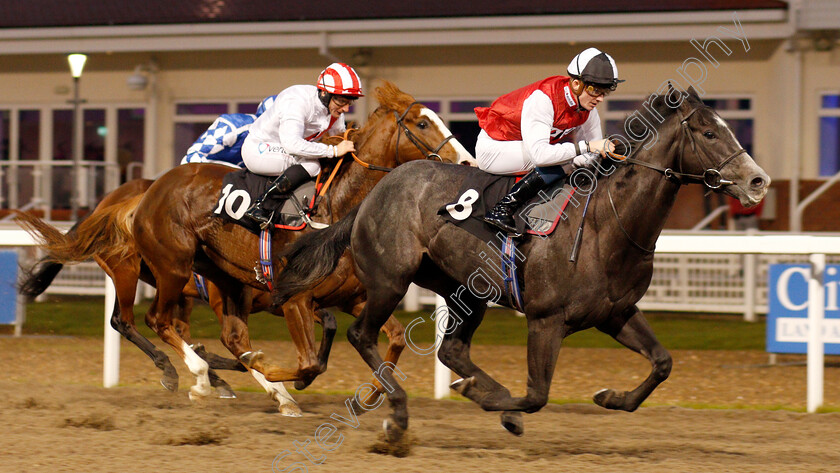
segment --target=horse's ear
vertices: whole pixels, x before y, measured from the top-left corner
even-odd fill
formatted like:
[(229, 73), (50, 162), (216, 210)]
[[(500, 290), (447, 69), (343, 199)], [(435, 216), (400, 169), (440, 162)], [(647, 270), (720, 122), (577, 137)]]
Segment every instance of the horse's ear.
[(669, 96), (672, 92), (673, 94), (674, 89), (673, 85), (670, 80), (667, 81), (668, 89), (668, 94)]
[(688, 94), (693, 97), (699, 101), (701, 100), (700, 96), (694, 88), (693, 86), (689, 86), (689, 87), (687, 90)]

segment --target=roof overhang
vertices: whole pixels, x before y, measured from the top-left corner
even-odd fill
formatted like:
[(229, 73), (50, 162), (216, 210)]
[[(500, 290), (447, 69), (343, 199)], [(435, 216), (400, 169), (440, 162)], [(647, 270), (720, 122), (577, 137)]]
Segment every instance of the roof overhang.
[(588, 43), (669, 41), (684, 41), (722, 34), (717, 28), (721, 26), (734, 30), (736, 18), (748, 40), (782, 39), (794, 35), (795, 29), (785, 8), (760, 10), (598, 14), (419, 19), (197, 24), (133, 26), (116, 26), (0, 29), (0, 55), (43, 54), (78, 52), (94, 53), (288, 49), (355, 47), (385, 47), (537, 44), (579, 42), (583, 39)]

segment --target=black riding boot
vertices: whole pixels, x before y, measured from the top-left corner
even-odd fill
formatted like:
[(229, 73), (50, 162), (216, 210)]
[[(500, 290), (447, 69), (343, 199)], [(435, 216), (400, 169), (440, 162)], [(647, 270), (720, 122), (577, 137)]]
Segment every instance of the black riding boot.
[(484, 216), (483, 220), (488, 223), (503, 230), (515, 237), (521, 236), (515, 227), (515, 221), (513, 217), (518, 210), (529, 200), (536, 196), (540, 190), (544, 187), (545, 183), (542, 177), (536, 170), (532, 170), (527, 174), (512, 187), (509, 193), (505, 196)]
[(259, 198), (255, 200), (251, 207), (246, 212), (244, 215), (260, 223), (263, 228), (270, 223), (273, 214), (266, 211), (263, 207), (263, 203), (274, 194), (283, 195), (291, 192), (300, 185), (311, 178), (303, 166), (297, 164), (290, 167), (279, 176), (273, 182)]

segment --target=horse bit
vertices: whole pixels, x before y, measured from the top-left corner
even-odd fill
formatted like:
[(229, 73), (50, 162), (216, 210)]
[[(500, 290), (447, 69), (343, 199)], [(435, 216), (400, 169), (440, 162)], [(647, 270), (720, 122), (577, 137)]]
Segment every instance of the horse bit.
[[(696, 182), (701, 183), (711, 191), (715, 191), (725, 186), (733, 185), (734, 182), (722, 178), (720, 171), (735, 158), (746, 152), (745, 148), (740, 148), (726, 158), (716, 167), (709, 167), (701, 174), (690, 174), (682, 172), (685, 141), (683, 141), (682, 147), (679, 157), (679, 171), (675, 171), (671, 168), (665, 168), (631, 158), (639, 149), (634, 150), (629, 156), (624, 156), (613, 153), (607, 152), (608, 156), (618, 161), (643, 166), (663, 174), (665, 178), (679, 185)], [(692, 150), (701, 162), (707, 161), (708, 156), (704, 157), (698, 150), (695, 140), (688, 125), (688, 119), (701, 107), (697, 107), (679, 120), (687, 141), (691, 142)], [(608, 186), (608, 196), (611, 207), (621, 230), (634, 247), (646, 253), (653, 253), (655, 247), (650, 249), (643, 247), (633, 239), (622, 225)]]

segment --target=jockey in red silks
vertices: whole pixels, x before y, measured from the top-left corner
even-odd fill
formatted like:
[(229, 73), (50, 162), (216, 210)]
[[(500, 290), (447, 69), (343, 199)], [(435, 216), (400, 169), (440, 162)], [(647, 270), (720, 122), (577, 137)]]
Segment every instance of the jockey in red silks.
[(596, 106), (624, 80), (619, 80), (616, 64), (612, 57), (595, 48), (588, 48), (573, 58), (567, 69), (568, 76), (553, 76), (523, 87), (498, 98), (488, 107), (475, 108), (481, 129), (476, 144), (476, 158), (480, 169), (493, 174), (525, 175), (485, 216), (484, 220), (514, 236), (518, 236), (513, 216), (527, 201), (536, 196), (543, 187), (565, 177), (577, 168), (592, 166), (608, 151), (614, 151), (614, 144), (604, 138)]
[(354, 142), (345, 140), (336, 145), (327, 145), (317, 141), (325, 135), (343, 134), (346, 128), (344, 117), (355, 100), (363, 96), (361, 80), (352, 67), (342, 63), (333, 63), (321, 72), (315, 85), (295, 85), (287, 88), (278, 94), (272, 106), (256, 119), (242, 147), (242, 158), (247, 169), (256, 174), (278, 177), (263, 195), (256, 200), (246, 215), (263, 224), (269, 222), (269, 217), (262, 207), (262, 203), (273, 194), (287, 194), (320, 172), (319, 158), (334, 158), (355, 151)]

